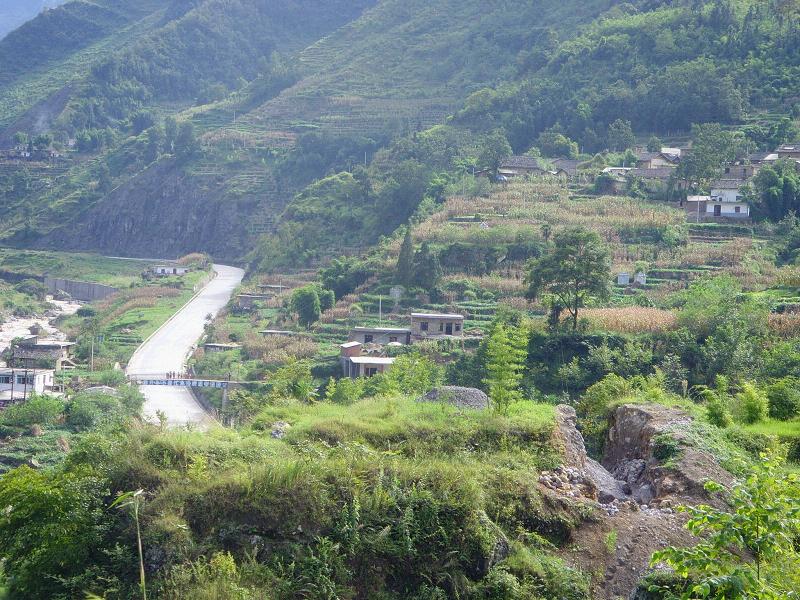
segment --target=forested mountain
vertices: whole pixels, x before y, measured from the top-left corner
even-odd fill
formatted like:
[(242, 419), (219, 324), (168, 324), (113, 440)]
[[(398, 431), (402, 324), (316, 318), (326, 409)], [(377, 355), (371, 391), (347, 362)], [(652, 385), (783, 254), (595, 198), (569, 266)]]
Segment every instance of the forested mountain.
[(5, 0), (0, 7), (0, 39), (27, 21), (33, 18), (45, 8), (51, 8), (62, 4), (67, 0)]
[[(440, 187), (481, 161), (480, 150), (498, 132), (518, 153), (529, 149), (543, 132), (563, 135), (588, 153), (608, 148), (608, 125), (619, 119), (630, 121), (636, 134), (686, 134), (692, 123), (712, 121), (749, 126), (754, 146), (774, 144), (777, 133), (758, 116), (788, 114), (797, 100), (793, 85), (800, 60), (793, 2), (614, 2), (610, 0), (482, 3), (476, 0), (427, 2), (374, 1), (148, 0), (134, 4), (105, 0), (95, 2), (76, 1), (42, 15), (0, 42), (0, 143), (11, 148), (16, 138), (49, 133), (63, 158), (3, 173), (1, 205), (10, 217), (0, 227), (0, 237), (13, 244), (90, 249), (135, 254), (207, 250), (230, 259), (245, 257), (265, 233), (265, 243), (315, 222), (314, 205), (316, 181), (367, 161), (363, 190), (349, 208), (376, 216), (379, 227), (348, 226), (342, 233), (353, 245), (368, 242), (402, 223), (424, 196), (435, 197), (434, 179)], [(285, 209), (308, 184), (304, 210)], [(320, 249), (302, 248), (292, 260), (302, 260)], [(342, 244), (336, 235), (317, 236), (325, 244)], [(393, 214), (380, 212), (381, 204), (394, 205)], [(257, 260), (274, 260), (270, 250)], [(184, 141), (176, 144), (181, 123)]]

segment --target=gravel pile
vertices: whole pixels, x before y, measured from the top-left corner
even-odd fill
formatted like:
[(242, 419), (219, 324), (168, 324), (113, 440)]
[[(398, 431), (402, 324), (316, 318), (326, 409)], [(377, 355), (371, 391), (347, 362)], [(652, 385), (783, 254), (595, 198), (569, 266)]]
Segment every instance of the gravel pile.
[(444, 386), (435, 389), (424, 395), (420, 400), (424, 402), (437, 402), (449, 404), (461, 408), (465, 408), (481, 410), (489, 408), (489, 398), (484, 392), (478, 389), (474, 388), (451, 386)]

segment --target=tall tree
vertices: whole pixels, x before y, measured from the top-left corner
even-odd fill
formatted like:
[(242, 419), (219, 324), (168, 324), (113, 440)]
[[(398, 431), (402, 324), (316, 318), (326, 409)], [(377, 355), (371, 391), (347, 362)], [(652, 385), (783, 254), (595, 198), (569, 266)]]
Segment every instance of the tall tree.
[(635, 136), (630, 121), (618, 119), (609, 125), (608, 130), (608, 144), (610, 149), (614, 151), (622, 151), (633, 146), (635, 142)]
[(681, 158), (681, 162), (678, 168), (678, 175), (691, 184), (695, 183), (704, 188), (715, 178), (719, 176), (724, 165), (733, 161), (741, 144), (741, 137), (735, 133), (726, 130), (718, 123), (707, 123), (692, 126), (692, 138), (693, 144), (690, 152)]
[(413, 265), (413, 284), (426, 289), (431, 289), (437, 285), (442, 276), (442, 269), (438, 257), (427, 242), (423, 242), (419, 250), (414, 254)]
[(590, 296), (605, 300), (610, 294), (610, 258), (608, 250), (596, 233), (575, 226), (555, 234), (552, 247), (544, 256), (529, 263), (529, 271), (524, 282), (529, 286), (526, 296), (530, 299), (535, 299), (547, 294), (554, 298), (554, 302), (568, 311), (571, 317), (573, 331), (577, 329), (579, 310)]
[(509, 406), (513, 403), (522, 399), (520, 385), (527, 356), (528, 337), (524, 328), (506, 324), (498, 323), (494, 328), (488, 341), (486, 354), (487, 362), (486, 367), (488, 375), (484, 382), (487, 387), (495, 411), (501, 414), (507, 414)]
[(308, 285), (294, 290), (291, 299), (291, 309), (298, 314), (299, 321), (301, 325), (308, 327), (320, 319), (321, 311), (321, 305), (320, 300), (316, 286), (312, 285)]
[(395, 281), (400, 284), (408, 286), (412, 283), (413, 275), (413, 241), (410, 228), (406, 228), (405, 233), (398, 258), (395, 274)]
[(482, 168), (488, 168), (495, 172), (499, 168), (501, 161), (511, 155), (513, 151), (506, 137), (505, 133), (501, 130), (495, 130), (483, 138), (482, 143), (482, 148), (478, 160), (478, 165)]

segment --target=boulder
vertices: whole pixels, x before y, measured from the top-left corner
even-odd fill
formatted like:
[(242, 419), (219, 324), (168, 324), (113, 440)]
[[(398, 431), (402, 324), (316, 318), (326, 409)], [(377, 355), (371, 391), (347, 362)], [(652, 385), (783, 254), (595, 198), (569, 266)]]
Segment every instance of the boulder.
[(423, 402), (435, 402), (448, 404), (461, 408), (484, 410), (489, 407), (489, 398), (484, 392), (476, 388), (472, 388), (453, 386), (442, 386), (432, 390), (419, 399)]

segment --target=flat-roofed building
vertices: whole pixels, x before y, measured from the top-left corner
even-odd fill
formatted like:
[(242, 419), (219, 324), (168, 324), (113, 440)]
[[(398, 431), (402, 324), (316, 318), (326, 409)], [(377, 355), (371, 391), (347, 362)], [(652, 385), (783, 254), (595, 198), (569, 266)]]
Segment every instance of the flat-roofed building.
[(407, 328), (379, 327), (355, 327), (351, 332), (349, 336), (349, 341), (356, 341), (365, 344), (373, 343), (383, 345), (393, 343), (397, 343), (405, 345), (411, 344), (411, 329)]
[(411, 314), (411, 332), (413, 340), (440, 337), (463, 337), (464, 320), (464, 316), (459, 314), (427, 313), (418, 312)]
[(26, 400), (33, 394), (41, 394), (53, 389), (54, 381), (54, 370), (46, 370), (18, 368), (0, 368), (0, 409), (13, 403)]
[(344, 377), (350, 378), (371, 377), (389, 370), (396, 359), (390, 357), (367, 355), (362, 355), (363, 345), (359, 342), (353, 341), (340, 345), (341, 352), (340, 359)]

